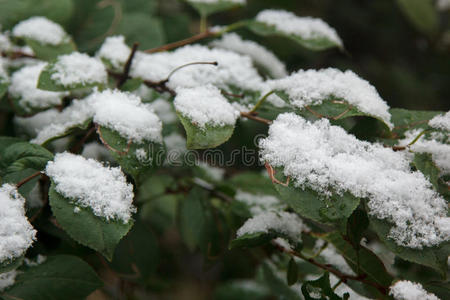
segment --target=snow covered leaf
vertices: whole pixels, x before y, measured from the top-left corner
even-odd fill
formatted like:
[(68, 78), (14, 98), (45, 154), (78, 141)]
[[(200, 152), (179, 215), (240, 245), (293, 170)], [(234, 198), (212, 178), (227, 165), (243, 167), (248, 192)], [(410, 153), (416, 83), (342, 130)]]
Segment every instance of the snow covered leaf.
[(446, 241), (437, 246), (429, 247), (425, 247), (421, 249), (413, 249), (397, 245), (390, 237), (390, 231), (393, 226), (388, 222), (374, 218), (369, 216), (370, 220), (371, 228), (376, 232), (378, 236), (389, 249), (402, 259), (433, 268), (440, 273), (442, 277), (446, 278), (447, 268), (447, 259), (450, 252), (450, 242)]
[(268, 81), (268, 85), (299, 114), (303, 116), (317, 118), (326, 117), (333, 121), (337, 121), (351, 117), (358, 116), (372, 118), (380, 122), (382, 128), (382, 132), (389, 132), (393, 126), (390, 120), (389, 107), (370, 83), (349, 70), (343, 72), (337, 69), (331, 68), (318, 70), (300, 70), (287, 77), (281, 79)]
[(0, 152), (0, 156), (2, 159), (0, 162), (1, 169), (3, 174), (6, 175), (12, 173), (19, 172), (27, 169), (31, 169), (41, 171), (45, 168), (47, 162), (53, 159), (53, 154), (46, 149), (38, 145), (27, 143), (29, 142), (19, 142), (11, 145)]
[(265, 243), (275, 238), (280, 237), (286, 239), (295, 248), (301, 248), (301, 234), (306, 228), (301, 219), (294, 213), (282, 212), (284, 211), (276, 212), (272, 212), (268, 211), (257, 215), (249, 219), (241, 226), (237, 232), (237, 238), (231, 242), (231, 247), (254, 247)]
[(107, 84), (107, 73), (104, 65), (100, 60), (78, 52), (73, 52), (73, 53), (60, 56), (54, 61), (47, 65), (39, 76), (38, 87), (40, 89), (51, 91), (63, 91), (97, 87), (101, 88)]
[(85, 262), (78, 257), (66, 255), (49, 256), (43, 263), (36, 266), (32, 266), (25, 269), (16, 276), (14, 284), (5, 291), (5, 295), (6, 299), (14, 298), (15, 299), (33, 299), (37, 300), (58, 299), (80, 299), (84, 298), (103, 285), (102, 281), (98, 277), (94, 270)]
[(334, 29), (322, 20), (317, 18), (307, 17), (300, 17), (290, 12), (282, 10), (264, 10), (257, 15), (254, 21), (249, 21), (247, 26), (255, 33), (263, 36), (276, 35), (288, 38), (308, 49), (317, 51), (337, 47), (341, 49), (344, 47), (342, 41)]
[(439, 300), (439, 298), (435, 295), (426, 291), (420, 283), (416, 283), (406, 280), (399, 280), (392, 285), (389, 290), (389, 294), (396, 300), (416, 300), (420, 299), (433, 300)]
[[(320, 295), (320, 299), (337, 300), (348, 299), (349, 295), (345, 296), (342, 298), (335, 294), (331, 286), (330, 282), (329, 273), (325, 272), (319, 279), (311, 281), (306, 281), (302, 286), (301, 290), (305, 300), (313, 300), (317, 299), (316, 295)], [(313, 294), (314, 296), (310, 295)]]
[(12, 33), (14, 37), (23, 39), (28, 46), (33, 50), (37, 58), (44, 60), (50, 60), (55, 58), (59, 55), (68, 54), (76, 50), (76, 47), (73, 41), (60, 25), (44, 17), (32, 17), (19, 23), (13, 28)]
[(133, 186), (127, 183), (124, 175), (119, 168), (106, 167), (97, 161), (68, 153), (62, 153), (55, 156), (55, 160), (47, 164), (46, 171), (52, 182), (49, 194), (49, 200), (53, 213), (61, 227), (76, 241), (101, 253), (111, 261), (115, 246), (129, 230), (133, 226), (132, 213), (136, 210), (132, 203), (133, 199)]
[(42, 71), (47, 67), (46, 63), (41, 62), (34, 65), (26, 66), (15, 72), (11, 77), (11, 82), (9, 88), (9, 93), (12, 99), (14, 110), (20, 115), (28, 115), (34, 113), (62, 104), (62, 99), (67, 93), (46, 91), (37, 88), (39, 77)]
[(112, 70), (118, 72), (122, 72), (125, 64), (131, 52), (131, 50), (125, 42), (125, 37), (121, 35), (119, 36), (115, 36), (107, 37), (102, 45), (98, 51), (97, 50), (96, 56), (100, 58), (107, 67)]
[(397, 3), (403, 13), (414, 26), (420, 31), (426, 34), (431, 35), (435, 34), (438, 29), (439, 25), (439, 17), (437, 12), (435, 8), (434, 1), (430, 0), (397, 0)]
[[(357, 251), (350, 243), (343, 239), (339, 232), (331, 232), (319, 237), (332, 244), (343, 257), (352, 270), (357, 274), (358, 270), (367, 275), (367, 279), (379, 285), (379, 286), (387, 288), (392, 282), (393, 278), (387, 271), (382, 261), (370, 250), (361, 245)], [(383, 297), (377, 290), (368, 285), (364, 285), (365, 289), (372, 293), (374, 298)]]
[(237, 7), (242, 6), (246, 4), (246, 0), (185, 0), (197, 10), (200, 15), (205, 17), (209, 15), (214, 13), (231, 9)]
[(231, 105), (216, 87), (209, 85), (204, 87), (178, 89), (174, 104), (179, 118), (185, 129), (187, 137), (187, 149), (203, 149), (216, 147), (227, 141), (233, 133), (236, 120), (240, 113)]

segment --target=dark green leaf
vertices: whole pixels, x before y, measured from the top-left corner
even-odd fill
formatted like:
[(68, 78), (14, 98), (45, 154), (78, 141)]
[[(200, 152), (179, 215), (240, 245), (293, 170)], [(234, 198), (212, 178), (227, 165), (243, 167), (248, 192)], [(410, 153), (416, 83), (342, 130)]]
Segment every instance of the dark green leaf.
[(23, 272), (19, 273), (13, 286), (7, 289), (4, 293), (5, 299), (41, 300), (58, 299), (82, 299), (86, 297), (94, 291), (102, 286), (103, 284), (94, 271), (89, 265), (78, 257), (65, 255), (49, 256), (46, 261), (37, 266), (31, 267)]
[(404, 132), (408, 130), (415, 129), (428, 129), (428, 121), (437, 115), (444, 112), (438, 111), (421, 111), (402, 109), (394, 108), (389, 110), (391, 116), (391, 120), (395, 127), (393, 131), (397, 138), (400, 138), (404, 137)]
[(13, 173), (25, 170), (26, 169), (33, 169), (38, 171), (42, 171), (45, 167), (48, 161), (53, 160), (53, 154), (46, 149), (39, 145), (33, 144), (26, 142), (19, 142), (9, 146), (0, 153), (2, 159), (0, 163), (5, 169), (5, 174)]
[(246, 234), (245, 234), (231, 241), (230, 246), (230, 248), (248, 248), (260, 246), (269, 242), (273, 239), (276, 238), (276, 235), (272, 233), (260, 232), (256, 232), (258, 233)]
[(3, 273), (5, 273), (15, 269), (22, 265), (23, 259), (23, 257), (20, 257), (13, 260), (9, 260), (1, 262), (0, 263), (0, 274)]
[(2, 99), (5, 94), (8, 90), (9, 84), (9, 80), (0, 77), (0, 100)]
[[(302, 293), (306, 300), (315, 300), (319, 298), (313, 297), (309, 294), (312, 292), (315, 294), (321, 294), (321, 300), (341, 300), (342, 298), (335, 294), (331, 287), (330, 283), (329, 274), (327, 271), (323, 276), (316, 280), (311, 281), (307, 281), (303, 284), (301, 289)], [(344, 296), (344, 299), (348, 299), (348, 296)]]
[(439, 22), (439, 18), (436, 10), (434, 1), (430, 0), (396, 0), (401, 10), (412, 24), (420, 31), (426, 34), (433, 35), (438, 30)]
[(250, 30), (259, 35), (264, 36), (279, 36), (287, 38), (310, 50), (316, 51), (323, 50), (336, 47), (342, 49), (343, 45), (335, 41), (330, 39), (326, 36), (317, 36), (313, 38), (309, 37), (305, 37), (295, 34), (288, 34), (279, 30), (274, 26), (268, 25), (268, 24), (256, 21), (247, 21), (247, 26)]
[(242, 4), (238, 3), (235, 1), (223, 0), (215, 1), (208, 3), (209, 2), (204, 2), (185, 0), (196, 9), (200, 15), (205, 16), (205, 17), (218, 12), (222, 11), (229, 10), (236, 7), (242, 6)]
[(205, 191), (199, 188), (195, 187), (191, 191), (186, 198), (181, 201), (180, 206), (180, 230), (183, 240), (190, 250), (193, 251), (197, 247), (198, 247), (202, 239), (205, 229), (206, 217), (203, 205), (201, 200), (206, 198)]
[(447, 267), (447, 259), (450, 252), (450, 242), (445, 242), (438, 246), (434, 247), (425, 247), (422, 249), (414, 249), (400, 246), (395, 243), (395, 241), (388, 237), (392, 225), (385, 221), (374, 218), (370, 218), (371, 227), (387, 247), (398, 256), (403, 259), (409, 261), (430, 267), (434, 269), (440, 273), (442, 277), (446, 277)]
[(245, 172), (235, 175), (230, 178), (228, 182), (234, 187), (243, 191), (254, 194), (258, 194), (278, 196), (278, 193), (267, 176), (262, 175), (260, 172)]
[(183, 125), (186, 132), (187, 140), (187, 149), (201, 149), (214, 148), (224, 143), (232, 136), (234, 129), (234, 125), (217, 126), (213, 127), (208, 125), (206, 125), (204, 129), (199, 127), (187, 118), (178, 113), (177, 114)]
[(347, 237), (354, 248), (358, 250), (360, 246), (360, 242), (362, 238), (364, 233), (369, 225), (369, 220), (367, 215), (364, 211), (360, 209), (356, 209), (348, 219), (347, 222)]
[(43, 44), (38, 41), (26, 38), (25, 41), (28, 46), (32, 48), (37, 58), (44, 60), (50, 60), (55, 59), (58, 55), (68, 54), (76, 50), (76, 47), (74, 43), (71, 39), (59, 45), (55, 45)]
[(72, 238), (81, 244), (93, 249), (104, 255), (107, 259), (111, 261), (113, 257), (115, 247), (119, 242), (128, 232), (133, 225), (132, 219), (127, 224), (114, 220), (108, 220), (94, 215), (91, 209), (87, 208), (78, 207), (77, 212), (75, 212), (76, 205), (69, 199), (65, 198), (55, 190), (55, 184), (52, 182), (49, 193), (49, 202), (58, 223), (68, 234)]
[(289, 286), (290, 286), (296, 283), (298, 279), (298, 272), (299, 274), (298, 266), (294, 259), (292, 257), (289, 261), (288, 265), (288, 269), (286, 274), (287, 276), (287, 282)]
[(121, 34), (127, 37), (127, 41), (138, 42), (140, 49), (147, 49), (159, 46), (165, 43), (165, 37), (161, 20), (145, 12), (135, 11), (137, 12), (123, 14), (121, 21), (117, 28), (116, 34)]
[(239, 300), (243, 299), (250, 300), (258, 300), (267, 299), (270, 295), (270, 291), (267, 286), (260, 282), (251, 280), (235, 280), (233, 281), (224, 283), (220, 285), (215, 291), (214, 295), (214, 299), (219, 300)]
[(435, 190), (438, 190), (439, 183), (438, 182), (440, 175), (440, 170), (435, 164), (432, 159), (432, 155), (428, 153), (415, 153), (414, 158), (412, 163), (416, 169), (423, 173), (428, 180), (430, 181), (433, 186)]

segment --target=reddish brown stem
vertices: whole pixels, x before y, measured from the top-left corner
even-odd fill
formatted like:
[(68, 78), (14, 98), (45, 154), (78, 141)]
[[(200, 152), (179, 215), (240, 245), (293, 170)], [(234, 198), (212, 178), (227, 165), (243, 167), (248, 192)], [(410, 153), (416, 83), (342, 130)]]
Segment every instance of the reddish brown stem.
[(40, 172), (42, 171), (37, 171), (39, 172), (34, 173), (31, 175), (18, 182), (16, 185), (17, 188), (19, 188), (28, 182), (32, 180), (32, 179), (41, 175), (43, 175), (44, 174)]
[(139, 43), (134, 43), (132, 49), (124, 67), (123, 72), (117, 83), (117, 88), (120, 88), (126, 81), (129, 77), (129, 74), (132, 63), (132, 61), (134, 57), (136, 52), (139, 45)]
[(210, 31), (206, 31), (183, 40), (167, 44), (159, 47), (146, 50), (143, 52), (149, 53), (153, 53), (171, 50), (185, 45), (191, 44), (200, 40), (207, 39), (205, 38), (213, 37), (216, 33)]
[(262, 118), (257, 116), (253, 113), (247, 112), (242, 112), (240, 113), (241, 117), (244, 117), (255, 121), (269, 125), (273, 124), (272, 123), (272, 121), (267, 119)]
[(99, 137), (100, 141), (110, 150), (122, 156), (128, 154), (129, 151), (132, 143), (131, 139), (128, 143), (125, 151), (121, 151), (116, 149), (109, 145), (103, 137), (101, 131), (101, 127), (97, 124), (95, 124), (95, 127)]

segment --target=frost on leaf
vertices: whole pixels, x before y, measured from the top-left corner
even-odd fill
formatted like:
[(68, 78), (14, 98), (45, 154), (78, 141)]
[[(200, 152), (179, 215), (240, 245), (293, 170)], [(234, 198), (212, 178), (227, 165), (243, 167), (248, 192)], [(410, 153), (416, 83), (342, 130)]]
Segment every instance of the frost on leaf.
[[(334, 29), (321, 19), (310, 17), (299, 17), (289, 11), (269, 9), (260, 12), (256, 17), (257, 22), (264, 24), (289, 37), (293, 37), (299, 39), (299, 41), (307, 47), (314, 49), (323, 49), (334, 46), (343, 47), (342, 41)], [(272, 32), (270, 33), (274, 34), (277, 32)]]
[(416, 283), (406, 280), (396, 281), (396, 283), (390, 287), (389, 295), (390, 295), (396, 300), (438, 300), (440, 299), (433, 294), (428, 292), (424, 289), (420, 283)]
[(162, 143), (162, 123), (149, 104), (143, 104), (138, 97), (132, 94), (123, 92), (116, 90), (106, 90), (102, 92), (96, 92), (90, 97), (92, 101), (92, 105), (94, 112), (94, 122), (103, 127), (106, 127), (117, 132), (122, 136), (137, 143), (140, 143), (145, 141)]
[(55, 186), (55, 190), (64, 197), (73, 201), (74, 205), (86, 208), (90, 208), (95, 215), (110, 220), (120, 220), (125, 224), (130, 221), (132, 213), (136, 210), (133, 204), (133, 186), (127, 183), (125, 177), (120, 168), (107, 167), (92, 159), (86, 159), (83, 157), (65, 152), (55, 155), (54, 161), (50, 161), (47, 165), (45, 172), (51, 179)]
[(66, 42), (70, 39), (67, 34), (62, 27), (58, 24), (44, 17), (36, 16), (20, 22), (12, 30), (12, 35), (15, 37), (26, 38), (34, 40), (44, 44), (57, 45)]
[(107, 37), (101, 47), (97, 52), (96, 56), (102, 59), (106, 64), (110, 64), (114, 70), (121, 70), (125, 64), (130, 54), (131, 50), (125, 43), (125, 37), (120, 35), (121, 36), (115, 36)]
[(433, 118), (428, 122), (429, 126), (430, 126), (433, 128), (446, 131), (450, 131), (450, 111), (446, 113), (441, 115), (438, 115)]
[(268, 137), (260, 142), (261, 160), (275, 167), (284, 168), (284, 175), (293, 179), (293, 184), (298, 188), (309, 188), (325, 196), (349, 192), (356, 197), (368, 199), (369, 215), (387, 221), (393, 224), (389, 235), (398, 245), (419, 249), (426, 246), (435, 246), (450, 238), (450, 220), (447, 216), (447, 205), (444, 199), (433, 190), (431, 184), (421, 172), (411, 172), (408, 158), (404, 153), (396, 152), (381, 145), (360, 141), (340, 127), (330, 125), (329, 121), (324, 119), (312, 123), (292, 113), (280, 114), (270, 127)]
[(349, 70), (343, 72), (332, 68), (317, 70), (301, 70), (285, 78), (268, 82), (268, 84), (272, 89), (285, 92), (288, 96), (291, 105), (300, 109), (304, 109), (308, 106), (320, 105), (326, 100), (342, 100), (355, 107), (362, 112), (380, 119), (387, 125), (392, 128), (391, 117), (389, 111), (389, 107), (386, 103), (380, 96), (375, 88), (367, 81), (361, 78), (353, 72)]
[(181, 88), (177, 89), (177, 95), (175, 98), (174, 104), (177, 112), (186, 117), (196, 126), (202, 129), (205, 129), (207, 125), (214, 127), (233, 126), (235, 123), (239, 115), (238, 111), (233, 107), (221, 93), (219, 89), (211, 85), (192, 88)]
[(9, 89), (11, 96), (17, 99), (17, 103), (20, 109), (26, 113), (30, 113), (34, 110), (40, 110), (61, 104), (62, 99), (65, 93), (47, 91), (36, 88), (41, 71), (48, 65), (45, 63), (39, 63), (34, 65), (24, 67), (13, 74), (11, 78), (11, 83)]
[(257, 66), (259, 66), (267, 72), (274, 78), (281, 78), (287, 76), (286, 66), (270, 51), (266, 48), (252, 41), (244, 40), (238, 35), (234, 33), (231, 33), (223, 35), (222, 39), (213, 41), (211, 44), (213, 47), (220, 48), (236, 52), (240, 54), (249, 56), (253, 60)]
[(137, 53), (131, 69), (131, 76), (140, 78), (154, 82), (158, 82), (166, 79), (169, 74), (175, 69), (186, 64), (196, 62), (217, 62), (218, 66), (208, 65), (192, 65), (179, 70), (172, 75), (167, 85), (173, 89), (180, 87), (196, 87), (211, 84), (231, 92), (228, 87), (232, 86), (245, 90), (258, 91), (262, 83), (262, 79), (253, 65), (251, 59), (247, 56), (243, 56), (233, 52), (221, 49), (210, 49), (207, 47), (199, 45), (189, 45), (170, 52), (165, 52), (153, 54)]
[(237, 232), (237, 236), (241, 237), (247, 234), (262, 233), (274, 233), (281, 234), (285, 237), (292, 241), (299, 241), (301, 237), (302, 230), (305, 229), (302, 221), (296, 214), (287, 212), (266, 212), (255, 216), (245, 222), (243, 226), (241, 226)]
[(36, 233), (25, 215), (25, 211), (24, 207), (25, 203), (25, 199), (20, 195), (15, 187), (9, 184), (5, 184), (0, 187), (0, 263), (11, 261), (24, 255), (26, 251), (32, 244), (35, 239)]
[(107, 80), (107, 73), (104, 66), (100, 60), (78, 52), (72, 52), (74, 53), (59, 56), (54, 64), (49, 65), (50, 79), (56, 84), (68, 88), (75, 88), (88, 87), (96, 85), (106, 84)]

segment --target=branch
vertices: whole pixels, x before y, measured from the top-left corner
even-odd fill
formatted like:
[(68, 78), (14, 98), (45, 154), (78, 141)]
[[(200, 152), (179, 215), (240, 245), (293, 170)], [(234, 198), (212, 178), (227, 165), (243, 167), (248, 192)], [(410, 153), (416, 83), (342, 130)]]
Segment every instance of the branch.
[(262, 123), (269, 125), (271, 125), (273, 121), (256, 116), (256, 114), (251, 112), (242, 112), (240, 113), (241, 117), (245, 117), (245, 118), (249, 119)]
[(117, 88), (120, 88), (126, 81), (129, 77), (129, 74), (133, 58), (134, 58), (136, 52), (139, 45), (139, 43), (134, 43), (132, 49), (124, 67), (123, 73), (117, 83)]
[(27, 58), (36, 58), (36, 56), (31, 54), (28, 54), (22, 51), (15, 51), (11, 52), (2, 52), (0, 56), (7, 57), (10, 59)]
[(16, 185), (17, 189), (24, 185), (25, 184), (30, 181), (34, 178), (41, 175), (45, 175), (40, 171), (36, 171), (38, 172), (34, 173), (31, 175), (18, 182)]
[(339, 280), (345, 283), (349, 280), (359, 281), (360, 282), (371, 286), (377, 289), (382, 295), (387, 295), (387, 288), (380, 285), (374, 282), (367, 280), (367, 274), (363, 274), (355, 276), (343, 273), (337, 270), (328, 264), (323, 264), (318, 262), (313, 258), (309, 258), (300, 253), (296, 251), (291, 249), (287, 249), (276, 242), (272, 240), (272, 244), (279, 250), (289, 255), (297, 257), (306, 261), (314, 265), (319, 268), (329, 272), (339, 278)]
[(167, 44), (159, 47), (146, 50), (143, 52), (149, 53), (153, 53), (171, 50), (185, 45), (191, 44), (204, 39), (215, 36), (218, 34), (216, 32), (206, 31), (204, 32), (203, 32), (183, 40)]

